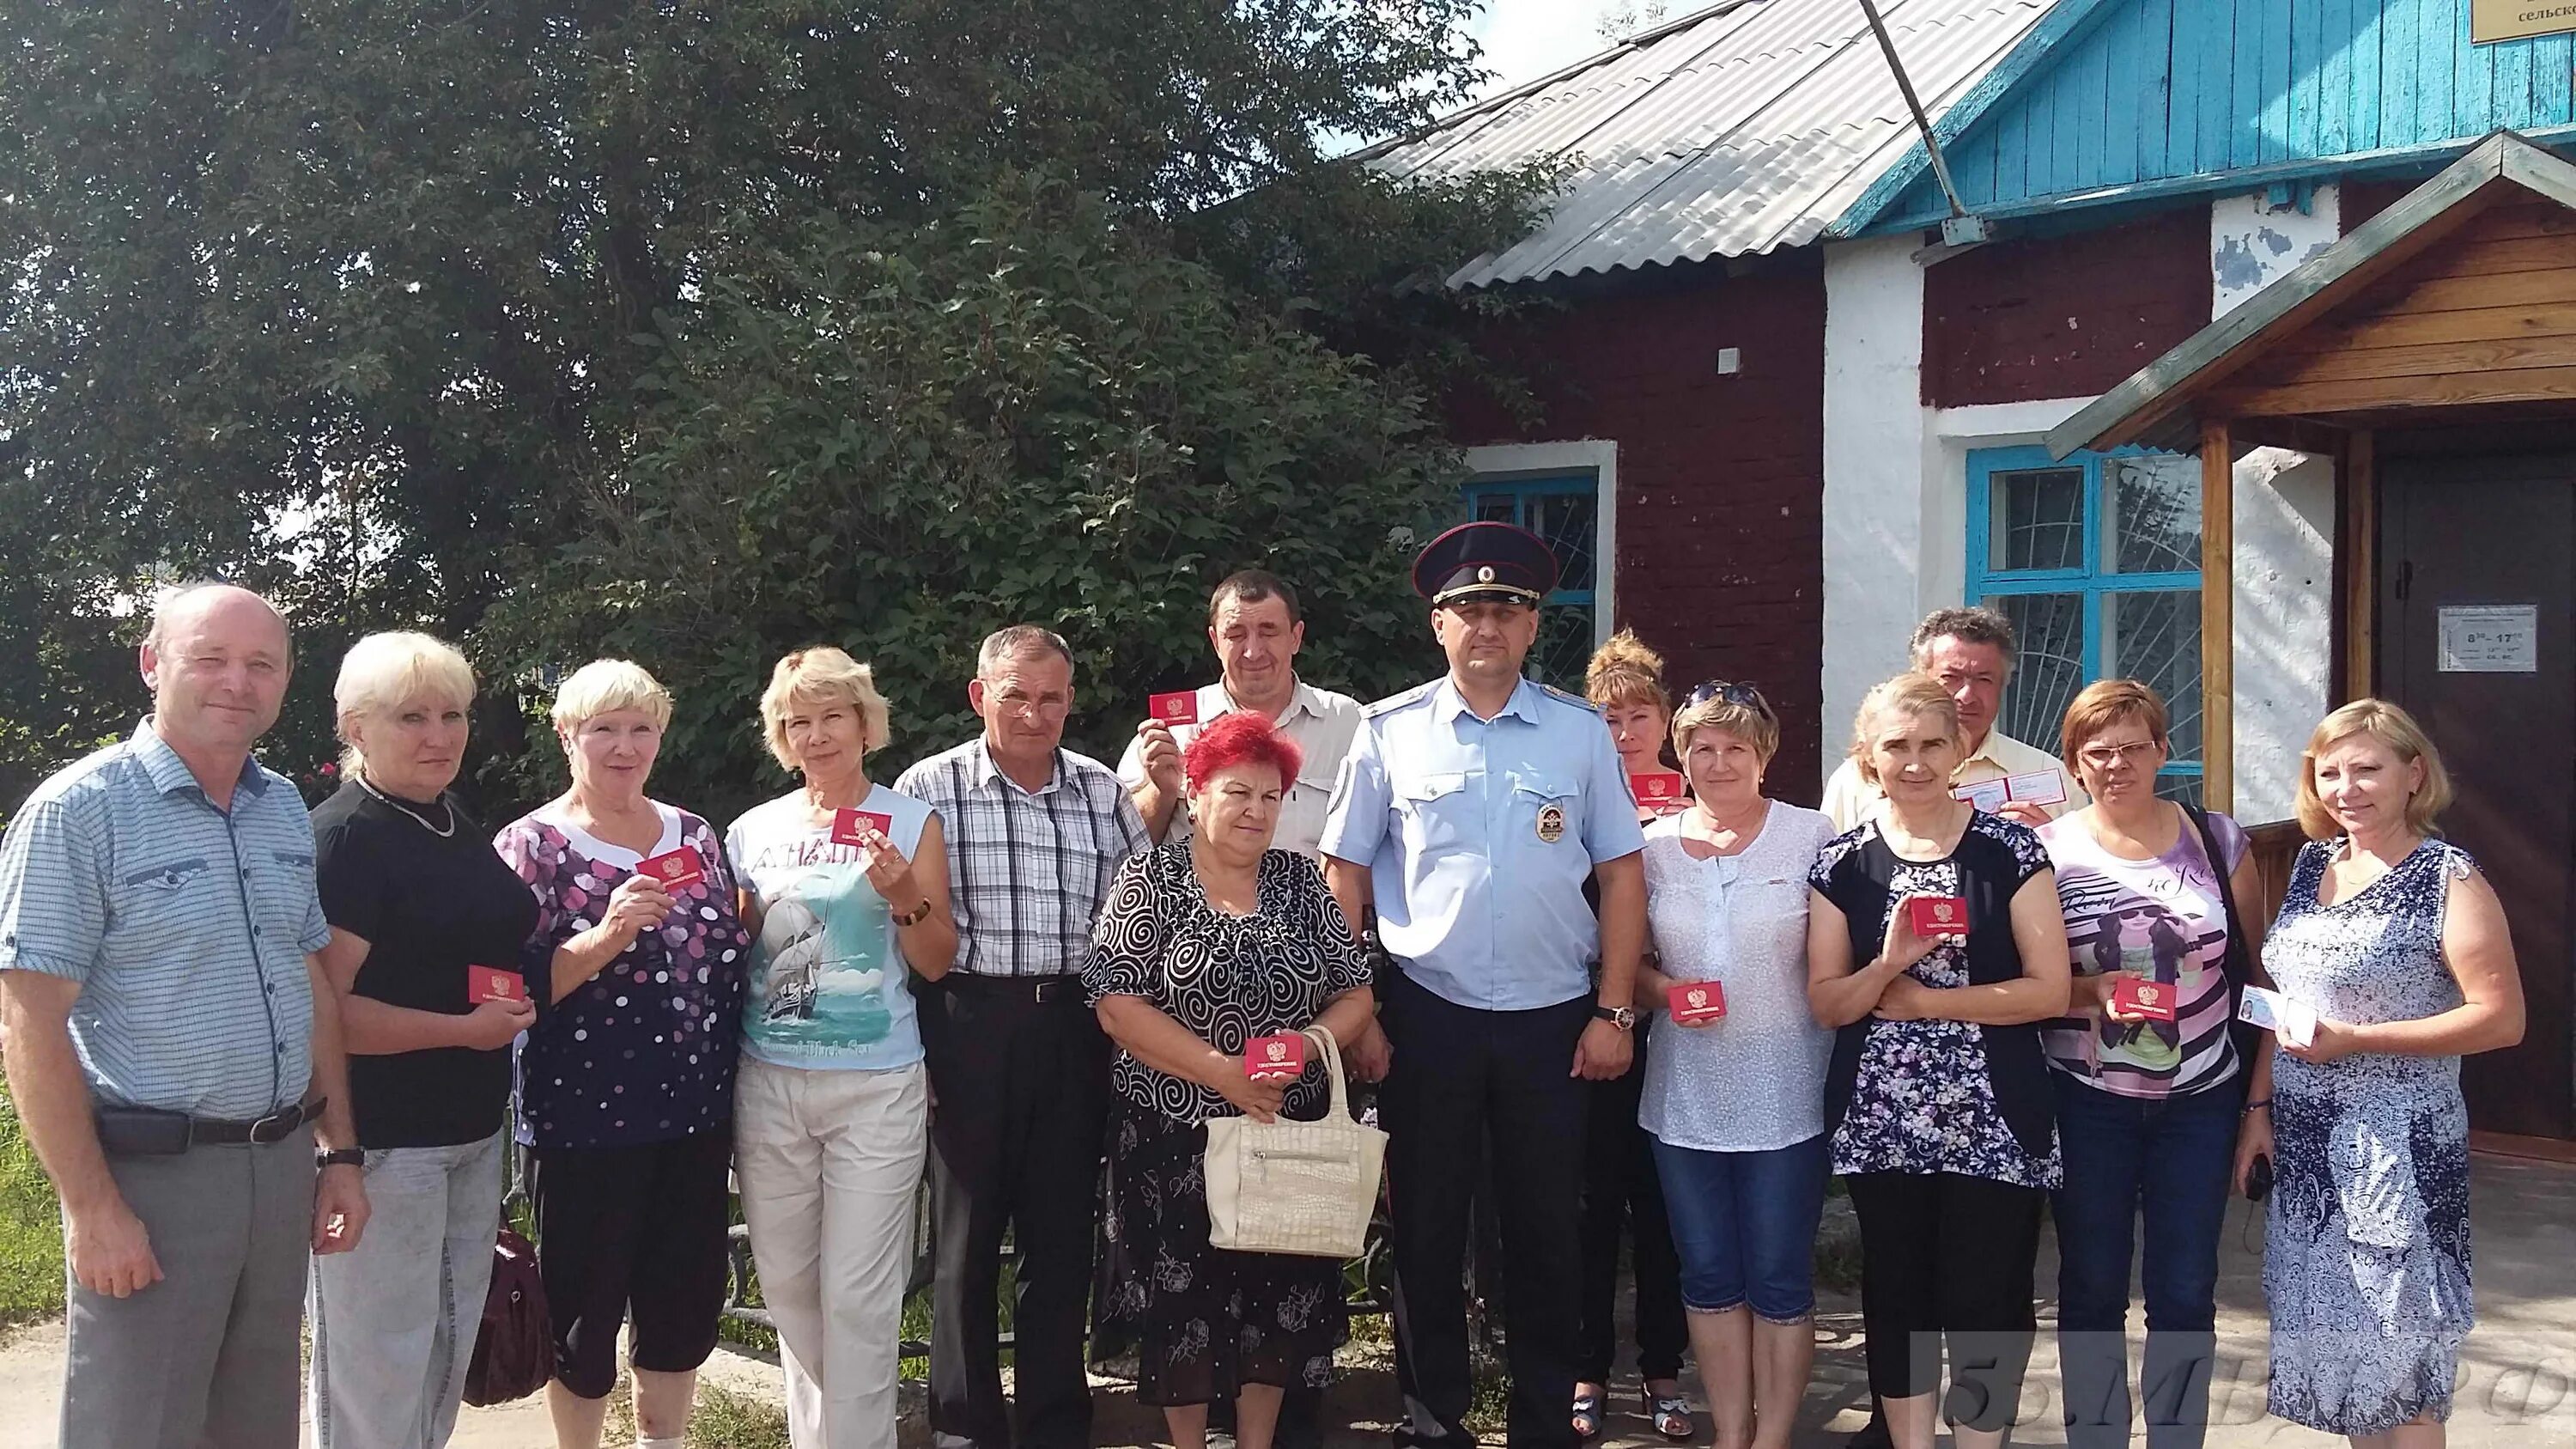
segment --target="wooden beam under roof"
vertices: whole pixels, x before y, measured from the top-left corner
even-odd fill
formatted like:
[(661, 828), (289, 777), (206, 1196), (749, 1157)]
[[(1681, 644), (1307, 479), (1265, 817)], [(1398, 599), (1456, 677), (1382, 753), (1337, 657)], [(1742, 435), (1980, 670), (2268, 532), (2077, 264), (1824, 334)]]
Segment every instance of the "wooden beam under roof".
[(2518, 194), (2535, 195), (2576, 210), (2576, 167), (2510, 132), (2498, 131), (2399, 201), (2118, 385), (2046, 435), (2053, 457), (2141, 442), (2187, 452), (2197, 435), (2195, 404), (2233, 375), (2315, 322), (2329, 310), (2451, 234), (2499, 200)]

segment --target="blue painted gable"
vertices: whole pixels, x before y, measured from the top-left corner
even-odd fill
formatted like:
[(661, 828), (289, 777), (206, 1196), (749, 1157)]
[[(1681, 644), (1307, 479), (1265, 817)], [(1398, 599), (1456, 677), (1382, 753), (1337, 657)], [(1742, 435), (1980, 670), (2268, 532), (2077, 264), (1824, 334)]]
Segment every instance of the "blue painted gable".
[[(2576, 124), (2576, 37), (2562, 35), (2480, 46), (2468, 41), (2470, 0), (2059, 0), (2075, 22), (2031, 38), (2045, 50), (1999, 67), (1990, 95), (1968, 94), (1940, 120), (1946, 158), (1969, 209), (2000, 218), (2068, 204), (2101, 204), (2293, 179), (2420, 157), (2430, 164), (2502, 126), (2544, 139)], [(1835, 222), (1828, 234), (1850, 236), (1925, 226), (1948, 214), (1919, 146)]]

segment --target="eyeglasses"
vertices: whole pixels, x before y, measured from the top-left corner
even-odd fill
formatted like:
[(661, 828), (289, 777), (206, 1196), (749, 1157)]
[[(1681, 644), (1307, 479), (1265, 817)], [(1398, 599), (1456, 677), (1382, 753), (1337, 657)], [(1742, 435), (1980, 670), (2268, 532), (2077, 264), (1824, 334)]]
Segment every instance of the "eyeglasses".
[(1712, 680), (1697, 685), (1685, 695), (1682, 706), (1685, 710), (1696, 708), (1715, 700), (1756, 711), (1767, 716), (1772, 712), (1756, 687), (1748, 683)]
[(2138, 759), (2158, 750), (2160, 746), (2153, 740), (2118, 746), (2104, 746), (2088, 747), (2078, 752), (2078, 759), (2085, 765), (2095, 770), (2105, 772)]

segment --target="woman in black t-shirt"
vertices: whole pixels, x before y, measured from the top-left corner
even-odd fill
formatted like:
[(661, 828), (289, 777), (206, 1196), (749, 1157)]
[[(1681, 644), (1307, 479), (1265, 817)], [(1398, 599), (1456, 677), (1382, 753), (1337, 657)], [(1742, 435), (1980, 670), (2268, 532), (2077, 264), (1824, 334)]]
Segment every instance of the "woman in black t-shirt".
[(345, 784), (314, 812), (319, 892), (333, 932), (322, 963), (339, 1000), (349, 1086), (372, 1214), (356, 1251), (317, 1259), (311, 1397), (318, 1441), (343, 1449), (435, 1449), (451, 1432), (485, 1297), (502, 1189), (511, 1042), (534, 1018), (516, 963), (538, 916), (532, 895), (447, 792), (461, 760), (475, 678), (454, 648), (418, 633), (381, 633), (360, 640), (346, 655), (335, 690)]

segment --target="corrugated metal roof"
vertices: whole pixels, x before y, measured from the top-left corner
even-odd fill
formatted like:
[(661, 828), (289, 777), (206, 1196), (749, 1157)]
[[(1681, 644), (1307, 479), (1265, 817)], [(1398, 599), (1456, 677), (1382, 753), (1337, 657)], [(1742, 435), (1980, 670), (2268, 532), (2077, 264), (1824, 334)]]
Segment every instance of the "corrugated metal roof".
[[(1369, 163), (1400, 177), (1445, 178), (1551, 160), (1568, 163), (1567, 181), (1537, 233), (1498, 254), (1478, 258), (1449, 279), (1454, 286), (1476, 286), (1762, 252), (1812, 241), (1916, 141), (1916, 132), (1857, 0), (1731, 0), (1364, 154)], [(1935, 118), (2002, 58), (2059, 0), (1883, 0), (1882, 14), (1919, 95)]]

